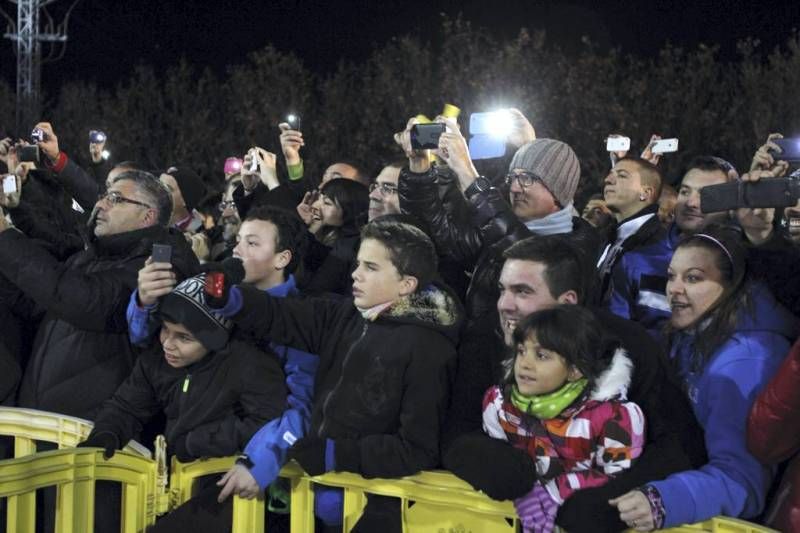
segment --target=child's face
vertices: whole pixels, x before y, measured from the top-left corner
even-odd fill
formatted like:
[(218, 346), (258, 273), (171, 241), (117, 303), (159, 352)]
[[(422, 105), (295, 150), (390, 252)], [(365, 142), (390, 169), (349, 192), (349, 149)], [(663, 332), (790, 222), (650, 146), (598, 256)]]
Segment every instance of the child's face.
[(160, 340), (167, 363), (174, 368), (183, 368), (199, 361), (209, 352), (183, 325), (166, 321), (163, 321), (160, 333)]
[(518, 344), (514, 367), (514, 374), (517, 387), (520, 393), (527, 396), (549, 394), (559, 389), (568, 381), (573, 381), (580, 378), (580, 373), (575, 369), (570, 367), (561, 355), (553, 351), (541, 347), (534, 332), (522, 344)]
[(240, 227), (237, 238), (237, 244), (233, 252), (233, 256), (241, 259), (245, 270), (245, 283), (251, 284), (261, 289), (267, 289), (283, 281), (283, 269), (288, 263), (289, 253), (276, 253), (275, 247), (277, 242), (278, 232), (277, 227), (272, 222), (264, 220), (246, 220)]
[(361, 242), (357, 258), (357, 267), (352, 275), (354, 303), (357, 307), (364, 309), (392, 301), (411, 293), (416, 289), (416, 278), (409, 276), (401, 276), (391, 260), (389, 251), (380, 241), (373, 239), (366, 239)]

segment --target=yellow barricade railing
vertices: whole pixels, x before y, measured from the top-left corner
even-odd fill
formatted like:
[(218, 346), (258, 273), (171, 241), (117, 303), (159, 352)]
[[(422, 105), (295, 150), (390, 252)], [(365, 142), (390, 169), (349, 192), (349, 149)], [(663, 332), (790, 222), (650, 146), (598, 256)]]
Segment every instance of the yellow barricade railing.
[(7, 530), (19, 533), (33, 533), (35, 528), (36, 505), (35, 490), (53, 486), (57, 487), (56, 512), (56, 531), (60, 533), (85, 533), (93, 530), (94, 510), (94, 484), (100, 479), (122, 484), (122, 533), (142, 533), (147, 525), (154, 523), (156, 515), (153, 489), (156, 485), (156, 463), (151, 459), (121, 451), (108, 460), (104, 459), (101, 451), (93, 449), (70, 449), (45, 452), (0, 462), (0, 497), (8, 498), (8, 509)]
[[(97, 449), (65, 449), (35, 454), (35, 440), (55, 442), (62, 448), (73, 446), (90, 432), (91, 423), (78, 419), (30, 410), (0, 408), (0, 434), (15, 435), (15, 459), (0, 461), (0, 497), (8, 500), (8, 532), (33, 533), (36, 514), (35, 490), (48, 487), (57, 487), (57, 533), (92, 532), (94, 513), (94, 483), (100, 479), (122, 484), (121, 532), (126, 533), (141, 533), (160, 516), (191, 498), (192, 485), (199, 477), (227, 472), (235, 458), (216, 458), (183, 464), (173, 458), (167, 483), (164, 437), (157, 439), (155, 459), (151, 459), (145, 448), (135, 443), (106, 461)], [(401, 500), (401, 518), (405, 532), (466, 533), (515, 533), (519, 522), (512, 503), (495, 501), (473, 490), (468, 484), (445, 471), (431, 471), (400, 479), (365, 479), (355, 474), (330, 473), (314, 477), (308, 476), (293, 462), (282, 469), (280, 476), (291, 480), (291, 532), (296, 533), (314, 532), (314, 484), (343, 488), (344, 494), (344, 531), (349, 532), (362, 513), (368, 494), (396, 497)], [(263, 498), (248, 500), (234, 497), (232, 533), (265, 533), (265, 504)], [(673, 532), (766, 533), (774, 530), (736, 519), (717, 516), (711, 520), (667, 530)]]
[[(58, 444), (59, 449), (74, 447), (88, 436), (93, 426), (92, 422), (79, 418), (31, 409), (4, 407), (0, 407), (0, 435), (12, 436), (15, 440), (14, 447), (14, 457), (22, 457), (36, 452), (35, 440)], [(132, 440), (124, 449), (128, 451), (148, 458), (152, 456), (148, 448)]]

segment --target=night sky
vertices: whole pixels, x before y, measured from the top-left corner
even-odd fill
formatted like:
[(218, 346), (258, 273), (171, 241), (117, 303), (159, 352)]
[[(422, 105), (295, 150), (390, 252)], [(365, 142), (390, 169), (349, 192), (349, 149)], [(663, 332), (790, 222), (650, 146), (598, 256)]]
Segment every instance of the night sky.
[[(294, 51), (313, 72), (323, 75), (333, 70), (340, 59), (361, 60), (390, 37), (407, 34), (418, 35), (435, 46), (443, 12), (454, 18), (459, 12), (476, 27), (484, 27), (493, 34), (515, 36), (520, 27), (546, 28), (550, 40), (570, 49), (578, 49), (582, 35), (588, 35), (599, 47), (620, 46), (625, 52), (650, 57), (667, 42), (690, 48), (701, 42), (720, 45), (722, 60), (734, 58), (736, 40), (749, 36), (758, 38), (766, 50), (784, 42), (800, 24), (800, 0), (778, 2), (685, 0), (669, 2), (652, 0), (575, 2), (547, 2), (532, 0), (428, 0), (424, 2), (389, 0), (364, 2), (264, 0), (82, 0), (73, 12), (69, 29), (70, 39), (65, 59), (45, 66), (42, 79), (45, 90), (53, 93), (65, 79), (93, 80), (108, 88), (126, 77), (137, 62), (167, 67), (185, 57), (197, 66), (208, 66), (221, 76), (229, 65), (243, 62), (246, 54), (271, 43), (281, 51)], [(16, 66), (10, 42), (5, 38), (0, 45), (0, 76), (13, 84)], [(49, 8), (56, 18), (73, 0), (59, 0)], [(16, 7), (7, 0), (0, 0), (2, 8), (14, 16)]]

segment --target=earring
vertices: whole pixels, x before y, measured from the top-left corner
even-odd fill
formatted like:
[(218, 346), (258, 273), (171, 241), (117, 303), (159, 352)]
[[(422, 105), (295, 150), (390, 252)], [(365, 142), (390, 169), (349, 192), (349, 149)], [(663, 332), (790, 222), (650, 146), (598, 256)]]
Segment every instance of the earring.
[(645, 201), (646, 197), (643, 194), (639, 196), (640, 201)]

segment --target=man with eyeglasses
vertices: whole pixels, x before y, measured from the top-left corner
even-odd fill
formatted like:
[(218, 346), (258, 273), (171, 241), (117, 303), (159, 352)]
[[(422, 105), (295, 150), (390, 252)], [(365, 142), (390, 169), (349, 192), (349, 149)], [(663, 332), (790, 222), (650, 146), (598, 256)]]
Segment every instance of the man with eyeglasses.
[[(472, 276), (466, 296), (467, 317), (471, 324), (488, 324), (497, 328), (495, 304), (499, 294), (497, 284), (503, 261), (502, 252), (513, 243), (534, 235), (569, 234), (583, 252), (587, 263), (593, 265), (600, 248), (600, 239), (593, 227), (574, 213), (573, 199), (580, 177), (580, 166), (577, 156), (567, 144), (553, 139), (536, 139), (531, 125), (520, 112), (514, 110), (516, 129), (509, 139), (517, 139), (518, 148), (511, 161), (503, 187), (478, 174), (470, 158), (467, 143), (454, 120), (446, 118), (447, 131), (441, 135), (437, 154), (448, 166), (431, 165), (428, 152), (411, 149), (410, 133), (416, 119), (409, 120), (405, 131), (394, 136), (409, 158), (409, 167), (401, 172), (399, 182), (400, 206), (404, 211), (423, 220), (431, 230), (438, 250), (461, 264)], [(525, 136), (516, 130), (528, 131)]]
[(0, 302), (9, 305), (16, 315), (29, 323), (41, 317), (19, 391), (17, 405), (92, 419), (104, 401), (109, 398), (132, 369), (136, 354), (129, 343), (125, 310), (131, 293), (137, 284), (137, 276), (156, 242), (172, 245), (172, 264), (179, 278), (193, 274), (200, 267), (182, 234), (166, 229), (173, 206), (169, 193), (152, 174), (140, 171), (126, 171), (118, 175), (94, 205), (89, 224), (92, 235), (85, 249), (61, 262), (20, 231), (9, 227), (4, 218), (0, 217), (0, 273), (6, 280), (0, 293)]
[(400, 172), (402, 167), (402, 163), (392, 163), (384, 167), (378, 175), (373, 183), (369, 185), (369, 199), (368, 220), (371, 221), (380, 216), (401, 213), (400, 208), (398, 192), (398, 183)]

